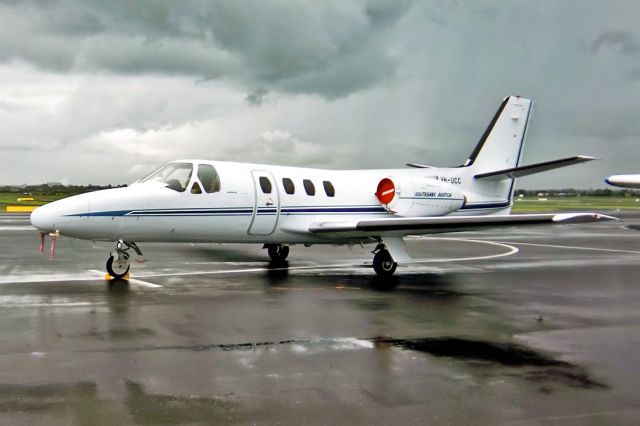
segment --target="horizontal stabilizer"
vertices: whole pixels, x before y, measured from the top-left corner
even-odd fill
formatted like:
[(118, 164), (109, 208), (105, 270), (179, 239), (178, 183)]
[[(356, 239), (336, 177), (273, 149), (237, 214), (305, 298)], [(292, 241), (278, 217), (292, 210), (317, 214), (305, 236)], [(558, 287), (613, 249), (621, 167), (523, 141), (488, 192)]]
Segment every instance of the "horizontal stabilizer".
[(433, 166), (423, 165), (424, 164), (411, 163), (407, 163), (406, 166), (416, 168), (433, 168)]
[(376, 219), (356, 221), (336, 221), (318, 222), (310, 224), (309, 231), (313, 233), (331, 233), (350, 234), (354, 236), (375, 236), (392, 235), (397, 236), (413, 234), (426, 234), (462, 231), (494, 227), (522, 225), (580, 223), (610, 220), (617, 220), (617, 218), (597, 213), (554, 213), (552, 214), (528, 214), (506, 215), (430, 217)]
[(561, 159), (517, 167), (478, 174), (474, 176), (476, 179), (495, 178), (493, 179), (516, 178), (547, 171), (594, 160), (597, 158), (588, 156), (579, 155), (577, 156)]

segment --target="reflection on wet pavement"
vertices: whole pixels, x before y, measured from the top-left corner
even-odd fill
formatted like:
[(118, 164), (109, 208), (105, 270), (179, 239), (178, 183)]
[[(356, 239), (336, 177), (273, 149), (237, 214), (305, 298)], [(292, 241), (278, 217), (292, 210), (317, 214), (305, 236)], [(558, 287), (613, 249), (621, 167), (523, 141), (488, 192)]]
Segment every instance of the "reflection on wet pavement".
[(243, 417), (239, 405), (232, 396), (210, 398), (190, 396), (179, 396), (147, 393), (142, 385), (128, 379), (125, 384), (125, 400), (123, 405), (99, 396), (98, 386), (92, 382), (81, 382), (74, 384), (12, 385), (0, 384), (0, 413), (49, 414), (49, 423), (55, 423), (51, 417), (63, 417), (75, 424), (88, 425), (111, 425), (129, 423), (128, 418), (137, 424), (185, 424), (194, 422), (212, 424), (219, 421), (240, 421)]
[(97, 385), (91, 382), (79, 382), (75, 384), (12, 385), (0, 384), (0, 413), (8, 414), (12, 413), (37, 414), (48, 414), (50, 423), (55, 423), (52, 418), (61, 417), (69, 418), (81, 425), (103, 425), (116, 424), (120, 416), (116, 415), (111, 402), (99, 399)]
[[(528, 381), (537, 385), (541, 394), (552, 394), (561, 386), (583, 389), (607, 389), (606, 385), (594, 379), (586, 368), (555, 358), (548, 354), (515, 344), (490, 342), (448, 337), (400, 339), (378, 337), (368, 339), (340, 338), (309, 340), (286, 340), (271, 342), (150, 347), (143, 347), (104, 351), (109, 352), (133, 352), (179, 350), (198, 352), (217, 350), (225, 352), (242, 351), (269, 351), (285, 349), (296, 356), (312, 356), (320, 353), (364, 351), (407, 351), (469, 363), (470, 371), (477, 370), (475, 374), (479, 376), (485, 375), (489, 378), (502, 377)], [(66, 419), (76, 424), (89, 424), (93, 425), (131, 423), (141, 424), (232, 423), (249, 421), (252, 410), (242, 404), (246, 397), (227, 392), (216, 396), (177, 395), (146, 391), (145, 386), (134, 380), (129, 379), (119, 385), (124, 386), (123, 399), (112, 400), (101, 395), (95, 382), (80, 382), (73, 384), (39, 384), (32, 385), (0, 384), (0, 414), (45, 414)], [(393, 395), (373, 387), (365, 386), (361, 389), (364, 394), (380, 403), (397, 404), (404, 398), (408, 404), (418, 403), (409, 393), (397, 391)]]
[(147, 393), (141, 385), (132, 381), (126, 381), (126, 404), (136, 424), (182, 424), (196, 422), (210, 424), (221, 421), (229, 422), (241, 420), (240, 404), (227, 400), (231, 397), (221, 398), (210, 398), (190, 396), (187, 397)]

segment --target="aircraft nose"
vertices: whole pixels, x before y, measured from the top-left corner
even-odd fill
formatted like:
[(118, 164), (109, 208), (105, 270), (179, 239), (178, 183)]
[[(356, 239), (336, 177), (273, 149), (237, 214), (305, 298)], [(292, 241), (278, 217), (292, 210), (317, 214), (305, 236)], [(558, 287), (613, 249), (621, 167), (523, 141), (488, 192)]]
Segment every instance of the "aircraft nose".
[(50, 205), (45, 205), (37, 208), (31, 213), (30, 218), (31, 224), (39, 230), (43, 232), (53, 232), (55, 216), (54, 212)]

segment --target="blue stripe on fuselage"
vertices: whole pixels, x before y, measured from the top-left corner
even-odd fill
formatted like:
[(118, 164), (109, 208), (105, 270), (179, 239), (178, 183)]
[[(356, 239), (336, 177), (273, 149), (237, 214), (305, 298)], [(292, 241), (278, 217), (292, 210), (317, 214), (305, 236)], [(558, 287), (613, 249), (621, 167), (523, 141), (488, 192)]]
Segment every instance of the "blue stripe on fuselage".
[[(66, 215), (70, 217), (111, 217), (134, 216), (152, 216), (156, 217), (161, 216), (165, 217), (180, 216), (238, 216), (253, 215), (255, 209), (251, 208), (193, 208), (189, 209), (162, 209), (140, 210), (124, 210), (89, 212)], [(291, 206), (289, 207), (280, 207), (280, 213), (288, 215), (297, 214), (348, 214), (371, 213), (386, 213), (386, 210), (381, 206), (335, 207)], [(257, 210), (257, 215), (275, 215), (279, 210), (275, 207), (264, 208), (262, 207)]]

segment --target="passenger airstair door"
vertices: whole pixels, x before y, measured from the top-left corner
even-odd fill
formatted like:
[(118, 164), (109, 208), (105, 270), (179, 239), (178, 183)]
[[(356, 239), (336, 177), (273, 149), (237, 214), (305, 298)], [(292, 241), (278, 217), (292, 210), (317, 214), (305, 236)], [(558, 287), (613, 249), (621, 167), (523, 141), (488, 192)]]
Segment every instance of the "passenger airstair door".
[(266, 171), (254, 170), (252, 173), (255, 191), (255, 203), (252, 221), (249, 228), (248, 233), (252, 235), (269, 235), (273, 233), (277, 224), (280, 210), (278, 189), (274, 178), (272, 174)]

